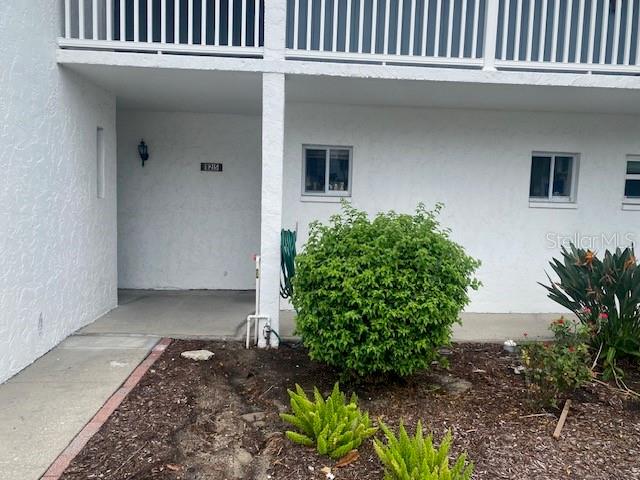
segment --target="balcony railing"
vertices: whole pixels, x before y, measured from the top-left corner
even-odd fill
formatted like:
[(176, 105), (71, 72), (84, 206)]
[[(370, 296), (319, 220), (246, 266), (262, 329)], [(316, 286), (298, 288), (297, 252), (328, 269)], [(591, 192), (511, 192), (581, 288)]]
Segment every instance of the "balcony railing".
[(138, 51), (244, 56), (262, 56), (264, 0), (194, 0), (64, 0), (64, 32), (58, 43), (62, 47)]
[[(640, 0), (269, 0), (267, 7), (286, 6), (286, 45), (270, 47), (284, 49), (285, 58), (335, 62), (451, 66), (480, 69), (542, 70), (640, 75)], [(61, 47), (261, 57), (263, 52), (265, 0), (62, 0), (64, 4), (64, 31), (59, 43)]]
[(425, 64), (510, 69), (629, 73), (640, 73), (640, 2), (636, 0), (288, 0), (287, 23), (287, 55), (291, 58), (308, 58), (357, 62), (376, 62), (402, 64)]
[(288, 17), (289, 30), (287, 37), (288, 54), (292, 56), (346, 60), (375, 61), (394, 63), (418, 63), (481, 66), (483, 62), (484, 21), (486, 0), (462, 0), (458, 2), (441, 0), (289, 0)]
[(500, 24), (498, 29), (499, 45), (496, 66), (503, 68), (572, 70), (598, 72), (640, 73), (640, 2), (633, 0), (500, 0)]

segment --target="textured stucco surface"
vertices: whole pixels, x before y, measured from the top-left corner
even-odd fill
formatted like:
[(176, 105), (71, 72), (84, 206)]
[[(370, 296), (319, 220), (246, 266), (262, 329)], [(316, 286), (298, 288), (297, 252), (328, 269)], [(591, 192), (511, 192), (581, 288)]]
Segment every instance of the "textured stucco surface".
[[(260, 251), (260, 120), (258, 116), (132, 111), (118, 111), (118, 243), (119, 287), (124, 288), (167, 289), (251, 289), (255, 287), (255, 266), (252, 256)], [(150, 157), (143, 168), (136, 149), (142, 137), (148, 145)], [(223, 163), (223, 171), (219, 173), (200, 171), (200, 162)]]
[[(280, 276), (280, 252), (283, 200), (283, 161), (285, 122), (285, 78), (283, 74), (264, 73), (263, 80), (262, 143), (261, 233), (261, 265), (259, 306), (261, 315), (269, 316), (272, 328), (278, 333), (280, 310), (279, 306)], [(277, 346), (279, 338), (271, 335), (270, 342), (271, 346)], [(266, 346), (265, 339), (260, 336), (258, 346)]]
[[(602, 253), (607, 239), (621, 244), (640, 240), (640, 211), (622, 211), (626, 154), (640, 154), (640, 118), (628, 116), (463, 110), (383, 108), (311, 104), (288, 104), (286, 108), (283, 228), (293, 228), (298, 224), (300, 245), (306, 239), (308, 222), (317, 219), (325, 220), (340, 209), (338, 204), (301, 201), (302, 144), (353, 146), (354, 157), (352, 187), (354, 205), (371, 213), (391, 209), (410, 213), (420, 201), (431, 207), (436, 201), (446, 204), (440, 220), (453, 230), (453, 238), (484, 263), (477, 274), (485, 286), (473, 294), (467, 312), (518, 313), (558, 312), (559, 307), (546, 298), (545, 291), (536, 282), (546, 280), (547, 263), (558, 251), (553, 244), (557, 238), (578, 238)], [(571, 152), (580, 154), (576, 209), (552, 209), (530, 208), (528, 197), (532, 151)]]
[[(628, 75), (610, 75), (565, 73), (516, 71), (489, 71), (465, 69), (387, 65), (383, 66), (378, 65), (292, 60), (281, 60), (285, 54), (284, 50), (267, 45), (267, 40), (279, 41), (280, 33), (269, 34), (268, 24), (265, 39), (265, 59), (201, 56), (173, 55), (161, 55), (149, 53), (137, 53), (59, 49), (57, 55), (59, 62), (70, 65), (102, 65), (191, 70), (195, 69), (252, 72), (284, 73), (286, 75), (305, 75), (360, 78), (404, 80), (424, 80), (438, 82), (453, 82), (507, 85), (521, 85), (556, 86), (616, 89), (640, 89), (640, 77)], [(280, 7), (275, 5), (276, 22), (281, 21)]]
[[(92, 321), (115, 306), (117, 302), (116, 285), (115, 98), (56, 64), (56, 40), (60, 25), (59, 3), (48, 0), (5, 0), (0, 3), (0, 147), (0, 312), (0, 382), (16, 373), (77, 329)], [(105, 129), (106, 195), (104, 199), (97, 199), (96, 129), (99, 125)]]

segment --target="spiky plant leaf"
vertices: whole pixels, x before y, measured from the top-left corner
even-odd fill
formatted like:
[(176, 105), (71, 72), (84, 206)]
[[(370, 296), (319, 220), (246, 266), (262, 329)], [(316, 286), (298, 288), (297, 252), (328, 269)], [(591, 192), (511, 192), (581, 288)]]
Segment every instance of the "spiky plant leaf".
[(435, 448), (432, 441), (432, 435), (423, 436), (422, 423), (418, 423), (415, 435), (409, 435), (401, 421), (397, 435), (380, 421), (380, 427), (386, 437), (387, 443), (382, 443), (379, 439), (374, 439), (374, 448), (385, 469), (384, 480), (469, 480), (473, 472), (473, 464), (468, 462), (464, 453), (457, 458), (451, 468), (449, 461), (449, 451), (453, 440), (450, 431), (446, 434), (439, 447)]
[(305, 446), (314, 446), (314, 441), (310, 438), (305, 435), (296, 432), (290, 431), (286, 431), (285, 433), (288, 438), (295, 443)]
[(292, 412), (279, 415), (284, 421), (294, 426), (301, 433), (296, 433), (293, 438), (287, 431), (287, 436), (297, 443), (313, 446), (314, 444), (319, 453), (328, 455), (334, 458), (340, 458), (361, 445), (364, 439), (373, 436), (378, 429), (371, 426), (371, 422), (367, 413), (363, 413), (357, 406), (357, 397), (353, 394), (347, 404), (345, 394), (340, 391), (339, 384), (335, 383), (331, 393), (325, 400), (316, 387), (313, 391), (313, 400), (310, 400), (303, 388), (296, 384), (295, 392), (288, 389)]
[(548, 274), (549, 285), (540, 284), (546, 289), (549, 298), (574, 313), (582, 323), (590, 327), (594, 333), (592, 340), (594, 351), (613, 352), (609, 355), (601, 355), (605, 378), (619, 376), (619, 360), (624, 357), (640, 358), (640, 269), (634, 253), (633, 246), (623, 249), (618, 248), (613, 252), (607, 250), (600, 259), (593, 252), (579, 248), (572, 244), (568, 248), (561, 248), (561, 257), (550, 262), (550, 266), (559, 280), (553, 281)]

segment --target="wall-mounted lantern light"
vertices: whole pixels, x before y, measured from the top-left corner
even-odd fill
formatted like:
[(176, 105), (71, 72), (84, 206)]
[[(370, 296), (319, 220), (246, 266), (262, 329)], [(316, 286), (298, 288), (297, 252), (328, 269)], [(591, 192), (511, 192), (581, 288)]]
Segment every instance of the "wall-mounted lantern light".
[(148, 148), (146, 144), (142, 138), (138, 146), (138, 152), (142, 161), (142, 166), (143, 168), (146, 161), (147, 161), (149, 157)]

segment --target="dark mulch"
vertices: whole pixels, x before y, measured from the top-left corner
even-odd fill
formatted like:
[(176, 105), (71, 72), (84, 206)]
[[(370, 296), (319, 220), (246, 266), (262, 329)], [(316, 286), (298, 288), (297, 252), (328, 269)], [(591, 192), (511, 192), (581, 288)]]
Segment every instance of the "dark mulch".
[[(276, 415), (289, 405), (286, 390), (297, 382), (309, 390), (315, 385), (327, 393), (338, 377), (333, 370), (310, 361), (303, 349), (285, 345), (278, 350), (244, 350), (239, 343), (175, 341), (69, 467), (62, 479), (127, 479), (216, 480), (240, 478), (251, 479), (324, 479), (321, 468), (336, 463), (325, 457), (319, 457), (313, 450), (291, 444), (281, 433), (286, 427)], [(475, 479), (640, 479), (640, 403), (597, 383), (576, 394), (560, 441), (551, 438), (559, 412), (545, 412), (532, 404), (522, 378), (509, 369), (518, 362), (493, 345), (459, 344), (450, 353), (450, 375), (472, 382), (472, 389), (459, 395), (444, 392), (435, 385), (431, 374), (420, 374), (403, 381), (389, 381), (367, 386), (342, 384), (344, 389), (357, 391), (362, 407), (394, 427), (401, 418), (412, 428), (419, 418), (439, 439), (448, 428), (454, 432), (455, 452), (467, 451), (476, 464)], [(382, 470), (369, 441), (360, 448), (360, 459), (347, 467), (333, 470), (337, 480), (382, 479)], [(215, 351), (215, 358), (207, 362), (198, 363), (180, 358), (180, 351), (203, 348)], [(265, 412), (264, 417), (244, 419), (241, 415), (251, 412)]]

